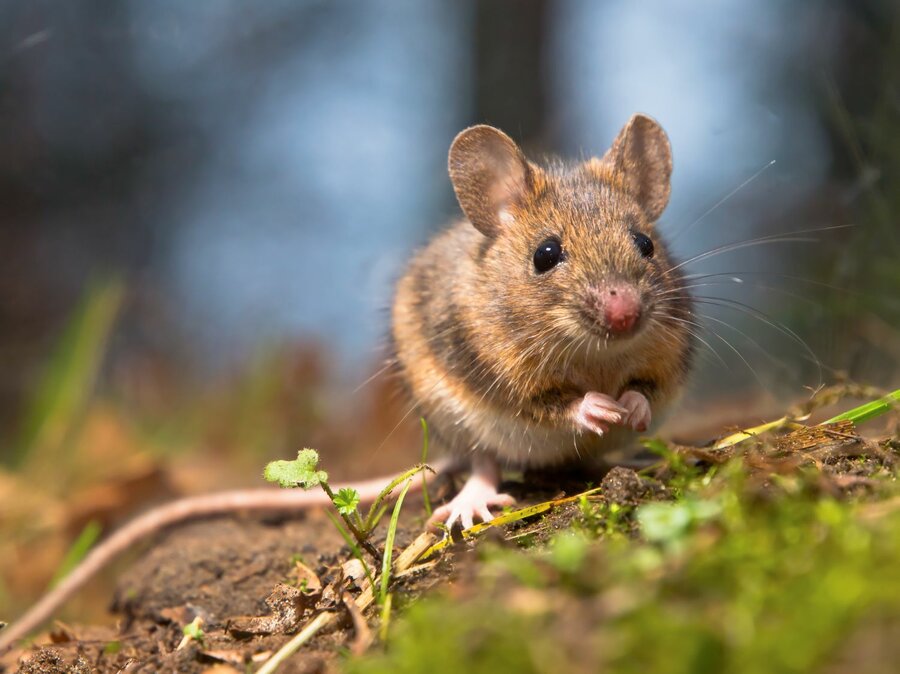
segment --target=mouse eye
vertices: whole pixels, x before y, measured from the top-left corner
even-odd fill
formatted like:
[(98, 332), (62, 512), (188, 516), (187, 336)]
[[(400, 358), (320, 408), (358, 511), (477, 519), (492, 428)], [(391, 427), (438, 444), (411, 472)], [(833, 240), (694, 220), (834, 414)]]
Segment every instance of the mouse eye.
[(534, 254), (533, 259), (534, 267), (538, 273), (545, 273), (557, 265), (563, 258), (563, 253), (560, 240), (553, 238), (548, 238), (539, 244)]
[(647, 236), (638, 232), (633, 232), (632, 235), (633, 240), (639, 251), (643, 257), (648, 258), (652, 257), (654, 252), (654, 245), (651, 239)]

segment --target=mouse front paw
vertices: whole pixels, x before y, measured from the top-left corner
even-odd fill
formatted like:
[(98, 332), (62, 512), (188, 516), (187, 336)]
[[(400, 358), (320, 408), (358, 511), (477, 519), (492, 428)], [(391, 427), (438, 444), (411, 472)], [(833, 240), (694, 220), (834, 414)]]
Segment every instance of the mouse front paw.
[(460, 523), (464, 530), (472, 527), (476, 518), (484, 522), (490, 522), (494, 517), (489, 508), (500, 508), (516, 504), (514, 499), (511, 495), (498, 493), (497, 487), (478, 475), (473, 475), (455, 497), (448, 503), (436, 509), (428, 521), (428, 525), (432, 528), (439, 522), (443, 522), (447, 528), (451, 529), (456, 522)]
[(621, 424), (629, 414), (629, 410), (613, 398), (605, 394), (594, 392), (589, 392), (576, 403), (574, 410), (574, 419), (577, 426), (582, 429), (601, 435), (605, 434), (612, 425)]
[(646, 431), (652, 420), (650, 404), (646, 397), (642, 394), (633, 390), (629, 390), (622, 394), (617, 402), (627, 410), (627, 414), (622, 423), (639, 432)]

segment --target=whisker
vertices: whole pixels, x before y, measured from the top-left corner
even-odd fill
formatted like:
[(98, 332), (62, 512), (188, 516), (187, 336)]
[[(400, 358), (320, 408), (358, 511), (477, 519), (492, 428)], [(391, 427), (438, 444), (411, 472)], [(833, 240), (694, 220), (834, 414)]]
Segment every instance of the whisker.
[(765, 271), (738, 271), (736, 272), (698, 273), (685, 275), (681, 278), (686, 281), (703, 280), (707, 278), (722, 277), (737, 277), (755, 275), (787, 279), (818, 286), (845, 293), (856, 295), (861, 295), (856, 291), (831, 284), (799, 276)]
[[(765, 290), (780, 294), (797, 300), (813, 306), (818, 306), (818, 303), (811, 299), (785, 289), (751, 282), (746, 284), (749, 287)], [(707, 283), (699, 283), (684, 285), (659, 293), (658, 297), (662, 297), (686, 290), (704, 287), (714, 287), (729, 286), (734, 287), (727, 281), (715, 281)], [(734, 285), (744, 285), (744, 281), (739, 281)]]
[(773, 159), (763, 166), (752, 175), (728, 193), (703, 213), (684, 229), (673, 234), (670, 240), (674, 242), (689, 231), (736, 194), (755, 180), (777, 162)]
[(787, 363), (771, 354), (769, 350), (765, 348), (756, 340), (739, 328), (725, 321), (710, 315), (709, 314), (696, 314), (703, 319), (712, 321), (730, 329), (740, 335), (764, 355), (770, 362), (779, 367), (785, 369), (789, 369)]
[(779, 243), (814, 242), (819, 240), (813, 237), (799, 236), (805, 234), (816, 233), (853, 227), (853, 225), (837, 225), (828, 227), (799, 230), (792, 232), (761, 237), (754, 239), (726, 244), (698, 254), (670, 268), (664, 275), (668, 275), (686, 265), (706, 259), (724, 253), (751, 247)]
[(396, 363), (395, 359), (390, 359), (384, 366), (380, 368), (373, 374), (352, 390), (351, 394), (355, 394), (373, 381), (389, 369)]
[[(690, 336), (696, 339), (708, 348), (716, 357), (722, 365), (722, 366), (731, 371), (732, 369), (716, 350), (694, 330), (688, 328), (684, 328)], [(706, 329), (703, 325), (690, 320), (677, 317), (666, 313), (665, 318), (687, 325), (695, 326), (701, 329)]]
[(760, 310), (741, 302), (728, 298), (704, 296), (696, 296), (692, 299), (697, 303), (730, 308), (744, 313), (755, 318), (786, 336), (802, 347), (815, 363), (817, 368), (817, 377), (820, 384), (823, 379), (822, 364), (808, 343), (789, 327), (773, 319)]

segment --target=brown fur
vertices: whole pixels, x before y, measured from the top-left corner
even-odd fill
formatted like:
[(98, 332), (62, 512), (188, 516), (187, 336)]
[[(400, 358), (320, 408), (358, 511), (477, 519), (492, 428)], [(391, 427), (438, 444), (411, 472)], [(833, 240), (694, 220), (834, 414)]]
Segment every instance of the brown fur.
[[(399, 283), (393, 309), (393, 341), (402, 378), (434, 432), (455, 452), (488, 451), (511, 462), (539, 465), (608, 450), (628, 438), (627, 432), (618, 428), (602, 437), (579, 431), (571, 419), (571, 404), (590, 390), (618, 397), (626, 390), (638, 390), (649, 399), (655, 418), (676, 395), (688, 371), (692, 347), (686, 326), (674, 318), (690, 320), (690, 303), (679, 293), (662, 296), (682, 283), (654, 226), (668, 200), (672, 164), (668, 141), (656, 122), (638, 114), (629, 121), (605, 156), (579, 165), (554, 164), (541, 166), (528, 162), (513, 141), (496, 129), (480, 125), (461, 132), (451, 147), (449, 165), (454, 187), (468, 220), (457, 222), (417, 254)], [(640, 331), (628, 338), (615, 338), (587, 308), (586, 296), (623, 282), (638, 291), (644, 309)], [(539, 275), (531, 262), (535, 248), (551, 235), (560, 239), (567, 258), (551, 271)], [(655, 249), (652, 258), (643, 258), (632, 239), (632, 231), (651, 236)]]

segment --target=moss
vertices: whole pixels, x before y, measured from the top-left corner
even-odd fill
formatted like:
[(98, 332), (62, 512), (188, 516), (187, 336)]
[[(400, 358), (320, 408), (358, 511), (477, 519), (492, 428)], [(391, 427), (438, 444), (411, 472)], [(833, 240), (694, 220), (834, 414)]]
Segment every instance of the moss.
[[(860, 671), (844, 651), (850, 636), (884, 616), (900, 616), (900, 510), (860, 518), (860, 504), (837, 500), (816, 490), (813, 478), (801, 475), (781, 486), (769, 486), (764, 498), (750, 488), (737, 459), (710, 482), (696, 481), (670, 507), (679, 514), (669, 536), (631, 537), (609, 532), (597, 519), (609, 511), (589, 512), (589, 527), (576, 515), (571, 530), (561, 531), (547, 546), (528, 550), (485, 546), (470, 587), (458, 587), (414, 604), (396, 626), (384, 651), (345, 663), (347, 671), (359, 674), (386, 672), (579, 672), (730, 673), (823, 671), (842, 652), (848, 668), (826, 671)], [(639, 522), (661, 504), (649, 504), (636, 509)], [(891, 648), (892, 639), (883, 639), (871, 648)], [(664, 527), (665, 519), (652, 521), (651, 529)]]

